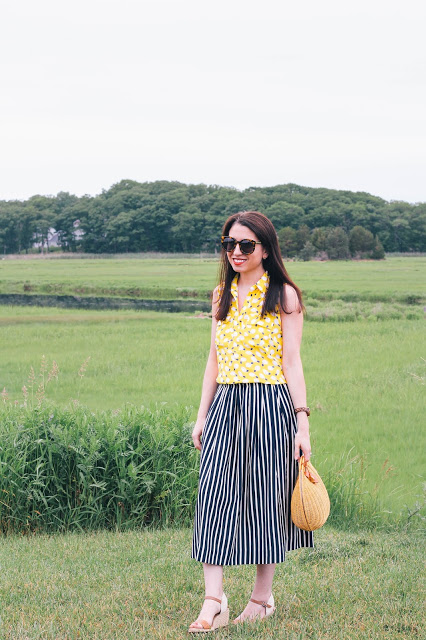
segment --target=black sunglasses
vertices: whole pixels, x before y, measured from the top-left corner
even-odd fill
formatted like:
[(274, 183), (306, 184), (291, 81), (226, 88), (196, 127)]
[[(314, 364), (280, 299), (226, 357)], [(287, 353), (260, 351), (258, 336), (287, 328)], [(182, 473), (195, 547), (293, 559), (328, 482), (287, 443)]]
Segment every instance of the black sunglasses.
[(239, 245), (241, 252), (247, 255), (254, 252), (257, 244), (262, 244), (261, 242), (257, 242), (253, 240), (249, 239), (245, 239), (238, 241), (231, 237), (227, 236), (221, 236), (221, 243), (226, 252), (232, 252), (235, 248), (237, 244)]

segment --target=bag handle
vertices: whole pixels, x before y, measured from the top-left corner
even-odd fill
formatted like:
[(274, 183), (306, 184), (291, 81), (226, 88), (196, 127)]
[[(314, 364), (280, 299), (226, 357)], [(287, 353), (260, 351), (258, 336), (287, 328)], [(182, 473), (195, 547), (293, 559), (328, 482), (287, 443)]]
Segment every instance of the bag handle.
[(308, 466), (309, 461), (305, 461), (303, 453), (299, 461), (299, 471), (302, 472), (302, 465), (304, 465), (304, 467), (303, 471), (306, 477), (314, 484), (319, 482), (319, 479), (314, 476)]

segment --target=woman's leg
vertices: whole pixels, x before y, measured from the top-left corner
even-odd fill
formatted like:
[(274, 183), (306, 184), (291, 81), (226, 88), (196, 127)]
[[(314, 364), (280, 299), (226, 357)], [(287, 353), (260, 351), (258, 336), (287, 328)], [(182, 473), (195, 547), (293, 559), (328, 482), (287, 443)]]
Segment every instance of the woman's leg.
[[(223, 593), (223, 567), (220, 565), (216, 565), (205, 563), (203, 563), (204, 576), (205, 582), (205, 595), (221, 598)], [(213, 616), (220, 611), (220, 603), (213, 600), (207, 599), (204, 602), (197, 620), (205, 619), (210, 624), (212, 624)], [(189, 626), (201, 627), (203, 626), (196, 622)]]
[[(254, 599), (267, 602), (268, 601), (272, 591), (272, 585), (276, 564), (258, 564), (257, 566), (256, 581), (252, 593), (250, 597)], [(262, 617), (266, 614), (263, 606), (249, 601), (245, 609), (233, 622), (240, 622), (247, 618), (258, 616)]]

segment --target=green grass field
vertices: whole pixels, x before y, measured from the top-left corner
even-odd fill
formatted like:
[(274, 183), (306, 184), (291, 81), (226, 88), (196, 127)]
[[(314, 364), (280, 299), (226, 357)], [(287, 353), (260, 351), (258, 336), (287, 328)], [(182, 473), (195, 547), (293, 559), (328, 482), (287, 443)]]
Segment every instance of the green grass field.
[[(50, 259), (33, 258), (0, 261), (0, 293), (38, 293), (143, 297), (152, 298), (175, 298), (190, 293), (206, 298), (216, 285), (218, 258), (181, 257), (174, 255), (153, 258), (138, 254), (141, 258), (115, 259)], [(349, 296), (375, 300), (396, 301), (411, 296), (425, 297), (426, 257), (407, 258), (403, 257), (390, 257), (382, 261), (333, 261), (287, 262), (286, 266), (290, 275), (306, 294), (308, 298), (324, 297)]]
[[(425, 382), (424, 322), (423, 313), (425, 258), (392, 258), (382, 262), (289, 263), (290, 274), (307, 294), (308, 317), (322, 322), (305, 322), (302, 355), (311, 412), (312, 462), (322, 474), (342, 460), (342, 475), (354, 464), (348, 482), (376, 497), (389, 512), (410, 514), (421, 506), (425, 463), (422, 401)], [(4, 640), (145, 638), (163, 640), (188, 637), (186, 629), (201, 607), (204, 590), (201, 564), (190, 559), (191, 529), (15, 537), (0, 538), (0, 637)], [(210, 338), (210, 320), (196, 315), (129, 311), (85, 311), (50, 308), (0, 306), (0, 334), (1, 338), (0, 383), (12, 401), (22, 402), (22, 385), (27, 385), (31, 366), (37, 379), (29, 398), (41, 380), (40, 363), (44, 354), (48, 371), (54, 359), (59, 367), (59, 377), (48, 382), (45, 396), (60, 406), (79, 401), (90, 411), (119, 408), (128, 403), (139, 405), (191, 406), (195, 418)], [(416, 526), (408, 532), (358, 531), (335, 530), (329, 523), (315, 533), (315, 549), (291, 552), (275, 572), (274, 593), (279, 609), (268, 623), (217, 631), (216, 637), (260, 638), (283, 637), (293, 640), (421, 639), (425, 623), (422, 596), (423, 536)], [(210, 259), (162, 259), (90, 260), (4, 260), (0, 262), (0, 292), (29, 293), (64, 293), (161, 297), (177, 297), (186, 289), (204, 297), (215, 284), (216, 265)], [(236, 616), (244, 607), (253, 584), (254, 567), (225, 568), (225, 589), (230, 598), (231, 616)]]
[[(189, 637), (187, 627), (198, 615), (204, 595), (202, 564), (190, 558), (191, 529), (116, 533), (73, 534), (0, 539), (0, 637), (4, 640), (111, 640), (121, 638), (128, 640), (178, 640)], [(344, 532), (334, 530), (327, 525), (314, 533), (315, 548), (288, 552), (284, 563), (277, 565), (273, 586), (277, 611), (265, 621), (217, 630), (214, 638), (310, 640), (417, 640), (424, 637), (425, 617), (422, 594), (424, 583), (420, 569), (424, 560), (422, 536), (418, 533)], [(224, 590), (228, 596), (231, 620), (243, 610), (253, 588), (255, 567), (224, 567)]]

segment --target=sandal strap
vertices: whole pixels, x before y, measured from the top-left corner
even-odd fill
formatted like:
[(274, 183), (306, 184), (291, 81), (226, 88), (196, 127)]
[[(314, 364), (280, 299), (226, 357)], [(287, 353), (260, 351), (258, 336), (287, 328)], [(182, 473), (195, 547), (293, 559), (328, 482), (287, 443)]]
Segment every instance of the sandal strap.
[(254, 602), (254, 603), (262, 605), (265, 609), (266, 612), (266, 607), (272, 608), (272, 605), (267, 603), (268, 602), (256, 600), (252, 598), (251, 597), (250, 601)]
[(207, 622), (207, 621), (203, 619), (204, 620), (199, 620), (199, 621), (204, 629), (210, 629), (212, 625)]
[[(212, 625), (207, 622), (205, 619), (195, 621), (202, 625), (203, 628), (207, 630), (208, 629), (212, 628)], [(222, 603), (222, 599), (216, 597), (210, 596), (205, 596), (205, 599), (210, 599), (219, 602), (221, 605)], [(196, 627), (191, 627), (194, 628)]]

